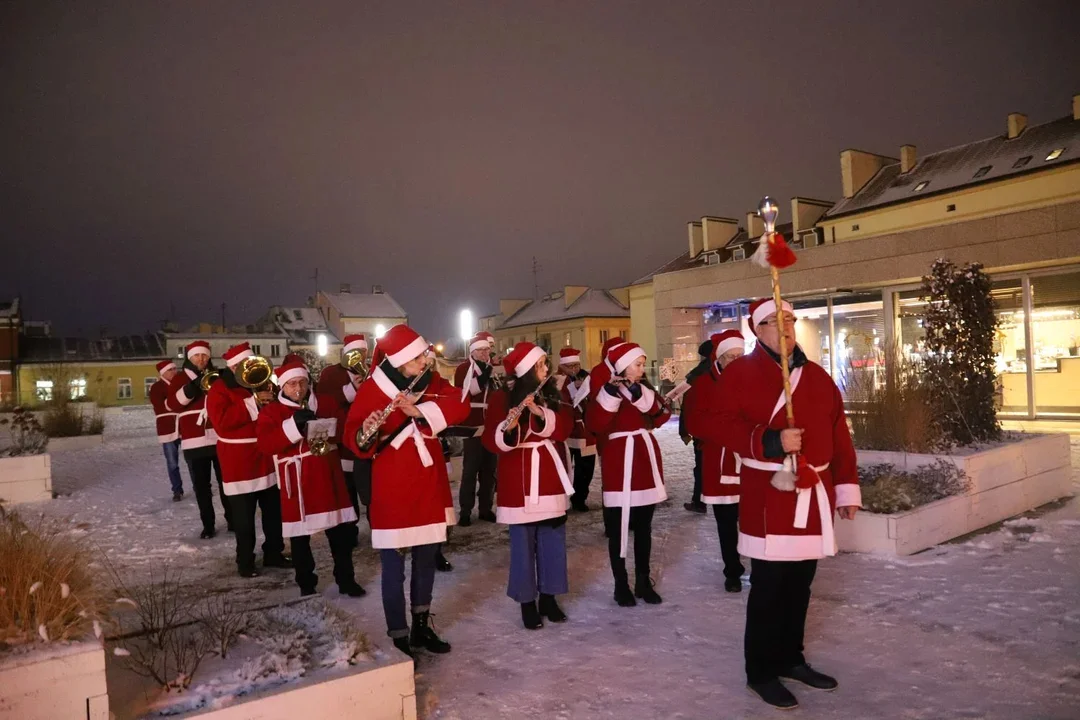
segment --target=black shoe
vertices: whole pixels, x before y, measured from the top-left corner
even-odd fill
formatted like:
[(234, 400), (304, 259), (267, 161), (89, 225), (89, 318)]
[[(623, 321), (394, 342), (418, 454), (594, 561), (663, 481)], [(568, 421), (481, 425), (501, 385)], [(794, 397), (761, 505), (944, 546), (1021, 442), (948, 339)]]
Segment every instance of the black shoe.
[(413, 614), (413, 626), (409, 641), (413, 647), (422, 647), (430, 652), (439, 654), (451, 652), (451, 645), (440, 638), (430, 623), (430, 612), (425, 612)]
[(253, 578), (259, 577), (259, 572), (254, 568), (249, 568), (247, 569), (242, 569), (238, 571), (240, 577), (248, 579)]
[(636, 601), (628, 583), (616, 583), (614, 594), (614, 598), (618, 605), (622, 607), (632, 607), (636, 605)]
[(396, 648), (415, 661), (415, 655), (410, 645), (409, 638), (407, 636), (394, 638), (391, 640)]
[(704, 503), (700, 502), (686, 502), (683, 506), (686, 510), (702, 514), (706, 513), (707, 507)]
[(495, 523), (497, 522), (495, 513), (490, 511), (478, 513), (478, 518), (483, 521), (491, 523)]
[(457, 524), (462, 527), (468, 527), (472, 525), (472, 521), (469, 514), (462, 514)]
[(838, 681), (834, 678), (823, 673), (816, 671), (806, 663), (792, 667), (785, 671), (778, 673), (780, 677), (797, 681), (816, 689), (830, 691), (835, 690), (838, 686)]
[(539, 602), (538, 607), (540, 615), (555, 623), (562, 623), (567, 621), (567, 617), (557, 603), (555, 596), (541, 593), (539, 596)]
[(212, 528), (208, 529), (204, 528), (200, 535), (200, 539), (213, 539), (216, 535), (216, 530)]
[(641, 599), (647, 604), (662, 604), (662, 597), (655, 591), (651, 579), (644, 577), (636, 581), (634, 593), (635, 597)]
[(317, 591), (315, 587), (311, 587), (307, 588), (301, 587), (301, 597), (305, 597), (310, 596), (317, 594)]
[(526, 629), (533, 630), (539, 629), (543, 627), (543, 622), (537, 607), (536, 601), (531, 601), (520, 604), (523, 624)]
[(724, 588), (728, 593), (740, 593), (742, 589), (742, 584), (741, 579), (735, 578), (725, 579)]
[(173, 502), (179, 502), (183, 500), (184, 494), (183, 492), (174, 492), (172, 498)]
[(573, 511), (585, 513), (589, 511), (589, 507), (583, 503), (571, 503), (571, 507)]
[(435, 558), (435, 569), (441, 572), (449, 572), (453, 570), (453, 566), (440, 551)]
[(338, 586), (339, 593), (351, 597), (362, 597), (367, 594), (366, 590), (360, 585), (354, 581), (350, 582), (352, 583), (340, 584)]
[(283, 553), (275, 556), (264, 556), (263, 566), (266, 568), (293, 568), (293, 563), (291, 557)]
[(795, 696), (777, 679), (773, 679), (765, 682), (760, 683), (748, 684), (748, 688), (760, 697), (763, 701), (772, 706), (781, 709), (793, 709), (798, 707), (798, 702)]

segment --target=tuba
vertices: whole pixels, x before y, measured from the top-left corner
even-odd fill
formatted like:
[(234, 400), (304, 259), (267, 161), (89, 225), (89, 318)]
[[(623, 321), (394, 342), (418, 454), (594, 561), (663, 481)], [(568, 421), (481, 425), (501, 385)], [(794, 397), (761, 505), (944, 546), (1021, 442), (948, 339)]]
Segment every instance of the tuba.
[(238, 384), (254, 393), (258, 393), (266, 391), (272, 391), (276, 388), (271, 381), (273, 373), (273, 365), (266, 358), (255, 355), (243, 359), (233, 371)]

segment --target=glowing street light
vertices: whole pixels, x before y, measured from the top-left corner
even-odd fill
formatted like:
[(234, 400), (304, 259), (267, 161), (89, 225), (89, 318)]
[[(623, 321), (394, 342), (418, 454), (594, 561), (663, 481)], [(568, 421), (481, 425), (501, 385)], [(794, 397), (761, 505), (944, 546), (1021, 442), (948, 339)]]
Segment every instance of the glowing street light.
[(473, 314), (469, 309), (463, 309), (459, 315), (459, 330), (461, 339), (467, 343), (472, 337), (474, 333), (473, 322)]
[(385, 325), (381, 324), (376, 324), (374, 330), (374, 334), (376, 341), (382, 337), (386, 334), (386, 329)]
[(326, 356), (328, 351), (328, 343), (327, 338), (325, 334), (319, 334), (317, 338), (317, 352), (320, 357)]

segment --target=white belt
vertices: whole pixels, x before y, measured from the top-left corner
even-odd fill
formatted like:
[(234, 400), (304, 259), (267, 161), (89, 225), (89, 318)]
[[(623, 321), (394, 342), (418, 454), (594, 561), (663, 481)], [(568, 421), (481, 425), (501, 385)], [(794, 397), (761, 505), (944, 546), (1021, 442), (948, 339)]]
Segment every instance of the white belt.
[(188, 415), (192, 415), (194, 414), (198, 415), (197, 422), (198, 426), (204, 426), (207, 418), (207, 412), (204, 404), (203, 408), (196, 410), (192, 410), (181, 412), (177, 414), (178, 418)]
[(539, 448), (546, 448), (553, 461), (566, 494), (571, 495), (575, 492), (563, 463), (550, 440), (544, 440), (540, 442), (525, 442), (518, 444), (518, 449), (530, 449), (530, 472), (529, 503), (533, 505), (539, 504), (539, 488), (541, 453)]
[(433, 459), (426, 445), (425, 439), (414, 421), (410, 421), (406, 429), (400, 431), (390, 444), (395, 449), (400, 449), (405, 442), (409, 437), (413, 437), (421, 462), (424, 467), (431, 467), (433, 464)]
[[(625, 558), (627, 551), (629, 526), (630, 502), (633, 468), (634, 446), (634, 436), (640, 436), (651, 435), (651, 431), (644, 429), (613, 433), (608, 436), (608, 441), (620, 438), (625, 438), (622, 498), (621, 506), (622, 514), (621, 520), (620, 557)], [(654, 487), (660, 487), (662, 483), (661, 475), (652, 442), (646, 440), (645, 444), (649, 457), (654, 479)]]
[(218, 435), (218, 441), (229, 444), (253, 444), (257, 442), (257, 438), (240, 438), (234, 439), (228, 438)]
[(299, 502), (301, 520), (305, 517), (304, 503), (303, 501), (301, 480), (303, 459), (311, 455), (310, 449), (304, 451), (297, 455), (281, 459), (274, 455), (275, 469), (279, 477), (279, 485), (284, 479), (283, 486), (285, 487), (288, 498), (292, 499), (292, 487), (290, 483), (289, 466), (295, 467), (296, 486)]
[[(798, 494), (794, 522), (794, 527), (798, 529), (805, 529), (807, 525), (811, 493), (815, 495), (819, 510), (819, 517), (822, 529), (822, 543), (826, 555), (835, 555), (835, 539), (831, 508), (824, 485), (819, 476), (818, 482), (811, 488), (796, 488)], [(742, 465), (754, 469), (774, 472), (787, 469), (790, 473), (794, 471), (792, 458), (789, 456), (781, 463), (760, 461), (748, 458), (742, 458)], [(819, 466), (811, 466), (816, 473), (820, 473), (829, 468), (829, 463)]]
[(481, 408), (485, 409), (489, 406), (488, 405), (487, 403), (470, 403), (471, 408)]

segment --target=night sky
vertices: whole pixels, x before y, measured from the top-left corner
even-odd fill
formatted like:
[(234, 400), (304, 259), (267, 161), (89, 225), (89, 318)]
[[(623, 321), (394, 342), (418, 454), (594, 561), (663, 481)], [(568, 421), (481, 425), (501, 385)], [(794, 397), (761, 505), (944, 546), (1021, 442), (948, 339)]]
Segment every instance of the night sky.
[(1080, 2), (1008, 2), (522, 2), (87, 2), (56, 4), (34, 0), (0, 6), (0, 297), (22, 294), (29, 319), (49, 319), (65, 334), (156, 330), (171, 311), (182, 325), (218, 319), (225, 301), (229, 324), (254, 320), (271, 304), (302, 305), (315, 289), (314, 267), (325, 290), (350, 281), (355, 292), (379, 283), (406, 307), (415, 325), (432, 339), (456, 332), (456, 311), (495, 312), (499, 297), (532, 297), (531, 257), (539, 257), (541, 293), (569, 284), (617, 287), (649, 271), (686, 249), (685, 223), (706, 214), (742, 217), (765, 192), (780, 199), (784, 222), (792, 194), (836, 200), (840, 189), (838, 152), (848, 146), (897, 156), (901, 144), (914, 143), (921, 154), (1004, 131), (1007, 112), (1026, 112), (1032, 124), (1069, 114), (1072, 93), (1080, 92)]

